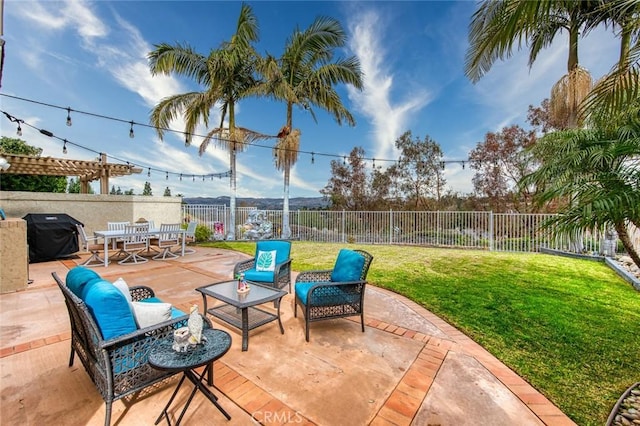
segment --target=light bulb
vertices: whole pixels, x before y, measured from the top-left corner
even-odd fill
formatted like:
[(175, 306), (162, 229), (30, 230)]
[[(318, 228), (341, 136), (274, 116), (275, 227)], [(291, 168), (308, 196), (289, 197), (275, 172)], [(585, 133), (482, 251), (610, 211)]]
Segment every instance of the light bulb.
[(18, 136), (22, 136), (22, 130), (20, 124), (21, 123), (18, 123), (17, 132), (16, 131), (17, 135)]
[(72, 120), (70, 116), (70, 113), (71, 109), (69, 108), (67, 108), (68, 114), (66, 120), (66, 125), (68, 126), (72, 126)]

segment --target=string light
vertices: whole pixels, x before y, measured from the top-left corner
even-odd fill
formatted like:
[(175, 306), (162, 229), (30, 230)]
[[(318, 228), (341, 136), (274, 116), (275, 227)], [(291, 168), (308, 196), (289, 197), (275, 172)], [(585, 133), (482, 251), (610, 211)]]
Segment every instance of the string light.
[(346, 156), (344, 156), (343, 159), (343, 165), (346, 165)]
[(148, 168), (148, 171), (147, 176), (150, 177), (151, 175), (151, 168)]
[(62, 149), (63, 154), (67, 154), (67, 141), (65, 138), (63, 145), (63, 151)]
[(375, 158), (373, 158), (372, 161), (372, 166), (375, 170), (376, 165), (375, 167)]
[[(109, 120), (122, 122), (130, 124), (130, 130), (129, 134), (132, 139), (135, 135), (133, 129), (134, 124), (160, 130), (176, 133), (181, 133), (185, 135), (185, 145), (189, 145), (190, 139), (194, 136), (205, 138), (207, 136), (201, 135), (196, 135), (181, 131), (169, 128), (161, 128), (136, 122), (132, 120), (126, 120), (85, 111), (75, 110), (70, 107), (64, 107), (11, 95), (0, 93), (0, 96), (3, 96), (19, 100), (59, 109), (67, 110), (67, 124), (71, 125), (70, 111), (77, 113), (105, 119)], [(446, 163), (456, 163), (460, 164), (464, 170), (468, 160), (447, 160), (439, 162), (443, 170)], [(17, 132), (18, 136), (22, 136), (22, 130), (20, 124), (21, 120), (13, 119), (6, 113), (4, 114), (12, 121), (17, 122)], [(292, 150), (299, 154), (311, 154), (311, 163), (315, 164), (315, 152), (311, 152), (299, 150)], [(341, 155), (326, 153), (317, 153), (320, 155), (340, 158)], [(249, 145), (249, 142), (233, 141), (233, 150), (236, 151), (236, 143), (245, 144)], [(392, 160), (388, 159), (378, 159), (378, 161), (397, 163), (397, 159)], [(257, 144), (250, 144), (253, 146), (263, 148), (271, 148), (273, 147)], [(290, 149), (287, 148), (278, 148), (275, 153), (276, 158), (279, 154), (279, 150), (282, 149), (286, 151)], [(219, 137), (220, 141), (232, 142), (231, 140), (225, 138)], [(275, 138), (278, 136), (260, 135), (266, 138)], [(362, 160), (372, 160), (375, 164), (375, 159), (363, 157)], [(346, 156), (343, 156), (343, 164), (346, 164)]]
[(202, 175), (202, 181), (205, 181), (205, 177), (206, 176)]
[(179, 177), (180, 181), (182, 181), (182, 179), (183, 175), (181, 173)]
[[(68, 114), (68, 119), (70, 122), (70, 112), (74, 110), (74, 113), (87, 115), (99, 118), (147, 127), (157, 130), (161, 130), (185, 135), (185, 145), (189, 145), (190, 139), (194, 136), (205, 138), (205, 135), (190, 134), (190, 133), (169, 128), (161, 128), (154, 126), (123, 119), (85, 111), (75, 110), (70, 107), (64, 107), (21, 97), (0, 93), (1, 96), (45, 106), (52, 108), (67, 110)], [(467, 160), (448, 160), (440, 162), (444, 169), (444, 164), (449, 163), (454, 163), (461, 164), (464, 169)], [(299, 154), (312, 154), (312, 163), (314, 163), (314, 152), (298, 150), (292, 150)], [(342, 155), (327, 153), (319, 153), (317, 154), (329, 157), (340, 158)], [(398, 159), (378, 159), (378, 161), (397, 163)], [(251, 146), (262, 148), (273, 148), (269, 146), (252, 143)], [(237, 143), (249, 145), (249, 142), (233, 141), (234, 153), (236, 150), (235, 144)], [(230, 139), (219, 137), (220, 141), (232, 142)], [(277, 136), (261, 135), (265, 138), (277, 138)], [(372, 160), (372, 158), (363, 157), (362, 160)], [(278, 148), (287, 151), (291, 149), (286, 148)], [(346, 160), (343, 159), (343, 164), (346, 164)], [(130, 138), (132, 132), (130, 128)], [(281, 154), (276, 152), (276, 156)]]
[(166, 180), (168, 180), (169, 176), (168, 171), (166, 173)]
[(195, 175), (192, 175), (192, 181), (195, 182)]

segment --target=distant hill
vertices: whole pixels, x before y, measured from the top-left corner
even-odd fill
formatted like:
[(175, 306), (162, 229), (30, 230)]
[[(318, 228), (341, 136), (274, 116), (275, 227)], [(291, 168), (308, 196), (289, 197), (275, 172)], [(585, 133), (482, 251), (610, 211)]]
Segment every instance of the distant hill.
[[(283, 198), (242, 198), (238, 197), (235, 204), (239, 207), (254, 207), (265, 210), (281, 210), (283, 207)], [(307, 209), (323, 209), (328, 207), (329, 203), (322, 197), (295, 197), (289, 199), (289, 206), (290, 210)], [(183, 198), (183, 201), (188, 204), (219, 205), (229, 206), (230, 202), (230, 197), (226, 196), (214, 197), (216, 198), (206, 197), (201, 197)]]

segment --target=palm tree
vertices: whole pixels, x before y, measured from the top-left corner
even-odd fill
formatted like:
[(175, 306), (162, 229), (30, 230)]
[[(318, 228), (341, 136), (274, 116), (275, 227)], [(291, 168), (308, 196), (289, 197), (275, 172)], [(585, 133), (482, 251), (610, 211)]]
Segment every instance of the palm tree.
[(542, 1), (514, 0), (489, 0), (482, 3), (472, 17), (469, 33), (470, 45), (466, 54), (465, 73), (475, 83), (488, 71), (496, 60), (510, 58), (516, 45), (519, 50), (522, 44), (529, 45), (529, 66), (532, 66), (541, 50), (551, 44), (556, 35), (563, 31), (567, 31), (569, 35), (569, 52), (567, 66), (567, 73), (553, 86), (551, 94), (551, 112), (555, 119), (566, 120), (568, 129), (579, 126), (577, 110), (579, 105), (591, 88), (591, 78), (587, 70), (579, 66), (578, 57), (578, 39), (592, 28), (599, 18), (594, 12), (598, 7), (599, 1), (550, 0)]
[(636, 108), (635, 117), (639, 117), (638, 112), (640, 105), (638, 101), (640, 97), (640, 21), (637, 17), (640, 12), (640, 4), (635, 0), (616, 0), (603, 4), (600, 12), (601, 22), (619, 29), (620, 39), (620, 54), (618, 62), (611, 72), (597, 83), (581, 107), (580, 114), (584, 117), (591, 115), (601, 124), (614, 124), (618, 122), (614, 117), (622, 118), (623, 122), (628, 118), (632, 118), (635, 114), (631, 108), (634, 104)]
[(536, 196), (536, 201), (542, 204), (555, 200), (570, 197), (572, 202), (562, 213), (547, 222), (546, 226), (559, 233), (573, 233), (589, 227), (600, 228), (613, 227), (630, 257), (640, 267), (640, 254), (634, 248), (627, 231), (627, 223), (632, 223), (640, 229), (640, 125), (637, 121), (613, 130), (608, 128), (590, 129), (575, 129), (551, 133), (540, 139), (531, 149), (536, 153), (548, 159), (539, 169), (527, 176), (520, 182), (521, 186), (534, 185), (545, 188)]
[[(172, 45), (164, 43), (155, 46), (154, 50), (148, 54), (151, 73), (175, 74), (190, 77), (205, 88), (202, 92), (196, 91), (170, 96), (161, 100), (152, 111), (151, 120), (161, 140), (169, 124), (181, 113), (185, 122), (185, 144), (190, 145), (197, 126), (201, 121), (208, 128), (210, 111), (215, 107), (219, 107), (221, 114), (219, 127), (209, 130), (200, 145), (199, 152), (201, 156), (212, 140), (229, 151), (230, 161), (230, 224), (227, 234), (227, 239), (235, 239), (236, 185), (236, 156), (238, 151), (243, 151), (247, 145), (256, 140), (269, 137), (235, 125), (235, 106), (237, 102), (252, 95), (252, 91), (258, 83), (255, 74), (258, 56), (251, 44), (258, 40), (258, 23), (250, 6), (243, 4), (238, 18), (236, 31), (230, 41), (223, 42), (220, 48), (211, 50), (207, 56), (195, 52), (190, 46), (178, 44)], [(228, 127), (224, 126), (228, 114)]]
[(293, 106), (297, 105), (310, 112), (313, 118), (317, 122), (313, 107), (324, 109), (331, 114), (339, 125), (344, 121), (350, 125), (355, 125), (355, 119), (343, 104), (334, 86), (340, 83), (350, 84), (359, 90), (363, 88), (362, 74), (359, 61), (355, 56), (333, 61), (334, 49), (345, 46), (346, 36), (339, 22), (331, 18), (319, 17), (304, 31), (296, 29), (287, 41), (283, 55), (278, 59), (268, 55), (262, 65), (262, 71), (266, 81), (258, 90), (260, 94), (286, 102), (286, 122), (278, 135), (278, 140), (274, 149), (275, 164), (278, 169), (284, 171), (284, 192), (282, 238), (289, 238), (291, 234), (289, 223), (289, 195), (290, 169), (297, 161), (300, 142), (300, 131), (293, 129)]

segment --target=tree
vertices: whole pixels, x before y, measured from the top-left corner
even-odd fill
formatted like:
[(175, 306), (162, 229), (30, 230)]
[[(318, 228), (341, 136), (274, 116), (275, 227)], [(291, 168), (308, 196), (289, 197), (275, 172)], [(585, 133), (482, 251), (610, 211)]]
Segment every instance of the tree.
[(518, 51), (524, 43), (529, 47), (529, 66), (532, 66), (541, 50), (550, 45), (557, 34), (567, 30), (569, 37), (569, 52), (567, 64), (567, 72), (552, 88), (550, 105), (555, 121), (566, 122), (568, 128), (578, 127), (578, 107), (591, 88), (591, 78), (588, 72), (579, 66), (578, 57), (578, 40), (597, 24), (602, 19), (598, 12), (599, 0), (569, 1), (488, 0), (481, 3), (472, 18), (469, 34), (470, 45), (466, 53), (465, 73), (475, 83), (488, 71), (496, 60), (510, 58), (517, 42)]
[(142, 194), (144, 196), (153, 196), (152, 191), (150, 183), (148, 182), (149, 181), (145, 182), (144, 188)]
[(546, 222), (546, 226), (558, 233), (567, 233), (571, 235), (588, 227), (601, 228), (613, 227), (630, 257), (640, 267), (640, 255), (635, 250), (627, 232), (627, 221), (640, 228), (640, 124), (636, 121), (614, 130), (604, 127), (592, 129), (578, 129), (552, 133), (543, 137), (531, 149), (548, 159), (539, 169), (523, 178), (521, 185), (536, 185), (543, 181), (548, 186), (536, 196), (537, 203), (544, 203), (560, 198), (570, 198), (572, 202), (568, 204), (563, 213)]
[(167, 197), (171, 197), (171, 191), (169, 187), (167, 186), (164, 191), (163, 196)]
[[(64, 176), (27, 175), (19, 174), (12, 174), (2, 173), (1, 190), (6, 191), (47, 192), (60, 193), (64, 193), (67, 186), (67, 178)], [(3, 153), (10, 154), (40, 157), (42, 153), (42, 149), (29, 145), (24, 141), (20, 139), (6, 137), (4, 136), (0, 138), (0, 155)]]
[[(258, 23), (250, 6), (243, 3), (238, 20), (235, 34), (218, 49), (212, 49), (207, 56), (197, 53), (190, 46), (178, 44), (172, 45), (164, 43), (155, 46), (154, 50), (148, 54), (149, 64), (152, 75), (160, 73), (167, 75), (175, 74), (194, 79), (197, 84), (204, 86), (204, 90), (170, 96), (161, 100), (151, 113), (151, 124), (156, 128), (159, 138), (163, 140), (165, 128), (181, 113), (185, 122), (185, 144), (190, 145), (197, 126), (201, 121), (208, 128), (210, 112), (214, 107), (219, 107), (221, 114), (219, 127), (209, 130), (200, 145), (199, 152), (201, 156), (212, 140), (229, 150), (231, 175), (230, 180), (230, 225), (228, 231), (228, 239), (235, 239), (236, 183), (236, 156), (238, 151), (243, 151), (247, 145), (259, 139), (268, 137), (236, 125), (235, 108), (237, 102), (254, 94), (258, 82), (255, 72), (258, 56), (252, 44), (258, 40)], [(228, 114), (228, 127), (224, 125)]]
[(327, 185), (319, 192), (330, 201), (331, 208), (335, 210), (345, 210), (356, 211), (377, 210), (385, 208), (385, 198), (389, 191), (384, 189), (384, 185), (388, 180), (385, 174), (374, 168), (371, 174), (367, 174), (367, 166), (364, 158), (365, 150), (361, 147), (354, 147), (347, 158), (342, 161), (336, 160), (331, 160), (331, 177)]
[(567, 125), (566, 117), (559, 118), (559, 120), (550, 113), (550, 103), (548, 98), (545, 98), (537, 108), (532, 105), (529, 105), (527, 117), (527, 121), (533, 126), (535, 130), (539, 131), (543, 134), (546, 134), (552, 131), (566, 129)]
[(538, 164), (532, 152), (527, 151), (536, 141), (535, 132), (527, 131), (516, 125), (504, 128), (498, 133), (490, 132), (486, 134), (484, 142), (479, 142), (475, 148), (469, 153), (470, 167), (476, 171), (473, 178), (474, 192), (480, 197), (486, 197), (491, 209), (498, 212), (508, 211), (514, 209), (519, 212), (532, 212), (532, 194), (536, 188), (531, 186), (522, 187), (518, 193), (518, 184), (522, 177), (533, 172)]
[(119, 186), (116, 190), (115, 186), (112, 186), (111, 190), (110, 191), (110, 195), (123, 195), (123, 193), (120, 187)]
[(640, 21), (637, 17), (640, 13), (640, 4), (633, 0), (617, 0), (603, 3), (601, 17), (602, 21), (616, 28), (620, 27), (620, 53), (618, 62), (609, 73), (597, 83), (581, 107), (580, 113), (582, 117), (593, 116), (593, 119), (603, 125), (607, 123), (615, 127), (617, 123), (626, 121), (634, 116), (640, 117), (640, 105), (638, 101), (640, 97)]
[(417, 209), (421, 208), (428, 209), (430, 205), (429, 198), (434, 199), (438, 203), (446, 181), (443, 174), (442, 162), (443, 154), (440, 145), (427, 135), (422, 141), (418, 137), (412, 138), (411, 132), (407, 131), (396, 140), (395, 145), (400, 151), (400, 156), (397, 163), (390, 167), (390, 173), (397, 177), (399, 184), (399, 188), (407, 203)]
[(332, 114), (339, 126), (344, 121), (351, 125), (355, 125), (355, 119), (343, 104), (334, 86), (341, 83), (350, 84), (361, 91), (363, 84), (363, 77), (357, 56), (333, 61), (334, 51), (346, 45), (346, 35), (340, 23), (333, 18), (319, 17), (304, 31), (296, 29), (288, 39), (282, 56), (278, 59), (268, 56), (260, 69), (265, 76), (265, 83), (259, 86), (259, 93), (286, 102), (286, 121), (278, 135), (278, 140), (274, 149), (275, 167), (284, 172), (284, 185), (282, 238), (289, 238), (291, 233), (289, 225), (289, 195), (290, 169), (297, 161), (300, 142), (300, 131), (293, 128), (293, 105), (311, 113), (312, 117), (317, 121), (312, 107), (322, 108)]
[(134, 190), (132, 189), (128, 189), (130, 190), (126, 190), (124, 193), (124, 195), (135, 195), (134, 192)]
[(350, 153), (347, 161), (343, 162), (336, 160), (332, 160), (330, 164), (331, 168), (331, 177), (327, 185), (319, 192), (329, 199), (331, 205), (333, 209), (356, 210), (364, 210), (367, 177), (364, 159), (364, 149), (361, 147), (354, 147)]

